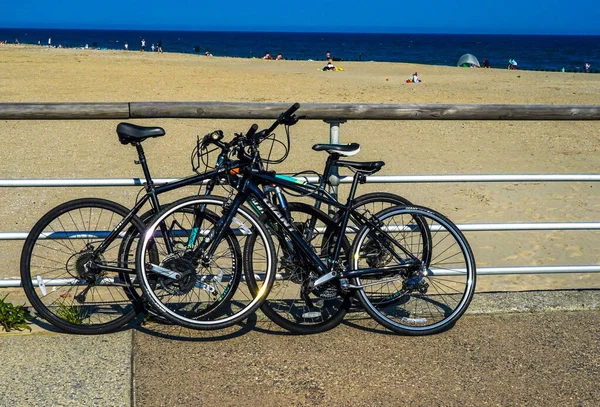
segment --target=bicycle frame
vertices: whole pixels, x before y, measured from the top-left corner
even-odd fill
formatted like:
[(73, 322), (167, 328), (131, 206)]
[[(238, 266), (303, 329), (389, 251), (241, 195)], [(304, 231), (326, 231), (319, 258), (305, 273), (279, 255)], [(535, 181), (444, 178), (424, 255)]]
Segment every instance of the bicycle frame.
[[(259, 202), (266, 213), (286, 231), (293, 242), (310, 260), (312, 264), (316, 265), (320, 276), (314, 283), (315, 288), (333, 279), (385, 274), (416, 268), (420, 261), (394, 239), (378, 225), (360, 213), (352, 209), (356, 188), (362, 177), (360, 173), (355, 174), (346, 206), (337, 201), (321, 186), (305, 183), (289, 177), (254, 169), (240, 178), (236, 187), (238, 192), (228, 207), (226, 214), (215, 224), (216, 233), (209, 240), (202, 243), (192, 252), (192, 257), (206, 259), (213, 255), (226, 228), (230, 224), (237, 209), (251, 197)], [(327, 265), (318, 257), (300, 234), (289, 221), (288, 217), (281, 213), (264, 192), (260, 189), (259, 185), (275, 185), (290, 189), (302, 194), (313, 194), (319, 202), (328, 204), (342, 210), (343, 215), (332, 261)], [(352, 271), (346, 270), (339, 272), (335, 269), (340, 256), (343, 236), (351, 215), (383, 236), (382, 242), (389, 250), (394, 245), (413, 260), (415, 264), (404, 264), (395, 266), (378, 268), (368, 268)], [(394, 250), (389, 251), (400, 260)]]
[[(158, 195), (186, 186), (192, 185), (224, 176), (234, 169), (239, 168), (240, 164), (236, 161), (224, 166), (220, 166), (213, 170), (200, 174), (188, 177), (159, 186), (155, 186), (150, 174), (143, 150), (139, 142), (136, 146), (146, 181), (146, 194), (139, 200), (128, 214), (118, 224), (94, 251), (95, 255), (106, 250), (121, 233), (130, 220), (136, 215), (148, 201), (156, 213), (160, 208), (160, 204), (158, 199)], [(120, 272), (128, 274), (135, 274), (137, 271), (127, 268), (98, 264), (93, 265), (100, 271)], [(204, 194), (209, 195), (212, 191), (214, 184), (208, 184)], [(171, 240), (168, 238), (164, 240), (169, 251), (172, 251)], [(168, 236), (168, 232), (161, 224), (161, 228), (164, 235)]]

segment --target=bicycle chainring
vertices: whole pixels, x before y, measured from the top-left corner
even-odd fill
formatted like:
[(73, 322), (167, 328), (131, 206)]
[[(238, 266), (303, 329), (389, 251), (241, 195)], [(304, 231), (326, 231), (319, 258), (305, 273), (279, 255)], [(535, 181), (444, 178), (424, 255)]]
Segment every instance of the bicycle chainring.
[(184, 295), (190, 292), (195, 287), (197, 279), (196, 272), (196, 268), (191, 260), (182, 252), (176, 252), (166, 256), (161, 263), (161, 266), (180, 273), (182, 274), (182, 278), (178, 280), (174, 280), (166, 277), (159, 277), (158, 282), (163, 289), (173, 295)]

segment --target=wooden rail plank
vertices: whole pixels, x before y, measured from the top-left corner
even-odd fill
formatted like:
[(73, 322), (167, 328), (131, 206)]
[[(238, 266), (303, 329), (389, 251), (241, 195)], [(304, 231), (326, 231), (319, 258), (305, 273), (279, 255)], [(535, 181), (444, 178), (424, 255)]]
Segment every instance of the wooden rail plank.
[[(586, 105), (571, 106), (567, 105), (447, 105), (387, 104), (336, 104), (302, 103), (297, 115), (316, 120), (600, 120), (600, 106)], [(131, 102), (131, 113), (133, 118), (157, 118), (161, 117), (176, 118), (249, 119), (274, 119), (292, 103), (230, 103), (208, 102), (149, 102), (143, 103)]]
[(0, 103), (0, 119), (27, 120), (47, 120), (92, 119), (130, 119), (129, 107), (129, 103)]
[[(302, 103), (298, 115), (314, 120), (479, 120), (600, 120), (600, 105), (460, 105), (438, 104), (338, 104)], [(200, 118), (223, 119), (273, 119), (293, 103), (202, 102), (132, 102), (130, 103), (37, 103), (33, 104), (21, 103), (0, 103), (0, 119), (22, 120), (33, 119), (39, 120), (76, 119), (117, 119), (140, 118)]]

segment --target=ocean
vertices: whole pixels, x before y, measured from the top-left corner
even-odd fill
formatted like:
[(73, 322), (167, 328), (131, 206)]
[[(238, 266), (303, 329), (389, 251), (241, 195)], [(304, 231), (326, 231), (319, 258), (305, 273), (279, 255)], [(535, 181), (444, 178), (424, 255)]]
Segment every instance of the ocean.
[(286, 33), (262, 32), (159, 31), (97, 30), (0, 28), (0, 40), (12, 43), (17, 40), (22, 43), (47, 45), (50, 37), (52, 46), (83, 47), (87, 44), (91, 48), (124, 50), (124, 44), (128, 43), (130, 51), (139, 51), (142, 39), (146, 40), (146, 52), (161, 40), (163, 51), (204, 55), (207, 50), (215, 56), (225, 56), (245, 58), (262, 58), (268, 51), (273, 57), (280, 52), (285, 59), (300, 60), (325, 60), (325, 55), (328, 50), (334, 59), (349, 61), (380, 61), (455, 66), (461, 55), (471, 53), (481, 62), (486, 57), (494, 68), (505, 68), (510, 58), (517, 60), (519, 69), (558, 71), (564, 68), (569, 72), (581, 72), (586, 61), (591, 64), (591, 72), (600, 72), (600, 36), (501, 35), (467, 34), (378, 34), (344, 33)]

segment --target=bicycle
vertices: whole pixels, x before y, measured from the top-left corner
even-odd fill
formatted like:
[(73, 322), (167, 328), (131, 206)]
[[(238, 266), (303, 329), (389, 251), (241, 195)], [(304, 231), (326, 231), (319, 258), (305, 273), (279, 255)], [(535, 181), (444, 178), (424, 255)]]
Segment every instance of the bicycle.
[[(223, 214), (215, 224), (216, 231), (208, 229), (203, 232), (204, 239), (200, 241), (183, 228), (177, 232), (194, 241), (178, 254), (188, 261), (169, 278), (205, 278), (196, 274), (195, 265), (207, 261), (214, 252), (213, 248), (222, 237), (217, 231), (232, 222), (234, 215), (251, 197), (262, 205), (265, 213), (282, 231), (285, 239), (301, 257), (293, 261), (302, 264), (304, 272), (298, 279), (302, 301), (313, 307), (301, 317), (319, 319), (334, 324), (340, 322), (347, 310), (350, 296), (355, 295), (369, 314), (384, 326), (396, 332), (415, 335), (435, 333), (448, 328), (462, 315), (470, 303), (475, 287), (475, 263), (470, 247), (462, 234), (450, 220), (433, 210), (417, 206), (393, 207), (368, 217), (353, 209), (357, 185), (366, 181), (366, 176), (380, 170), (384, 162), (356, 162), (337, 160), (336, 165), (355, 171), (347, 204), (341, 204), (318, 186), (297, 183), (260, 168), (258, 146), (279, 124), (293, 125), (298, 119), (292, 114), (299, 108), (296, 103), (270, 128), (238, 139), (237, 155), (242, 165), (238, 174), (231, 174), (230, 184), (235, 185), (236, 195), (225, 200), (211, 197), (196, 197), (184, 198), (160, 213), (149, 225), (136, 253), (136, 264), (143, 291), (154, 308), (162, 315), (182, 325), (194, 328), (201, 327), (196, 319), (178, 310), (183, 306), (186, 310), (193, 306), (188, 296), (184, 304), (172, 295), (165, 295), (161, 287), (150, 285), (155, 267), (151, 255), (153, 236), (160, 235), (159, 226), (185, 208), (189, 213), (208, 206)], [(303, 235), (269, 199), (260, 186), (278, 186), (305, 195), (311, 194), (315, 199), (339, 209), (343, 215), (333, 232), (330, 227), (326, 235), (332, 238), (323, 247), (327, 250), (316, 253)], [(276, 259), (258, 258), (253, 250), (259, 246), (247, 242), (244, 249), (245, 275), (249, 285), (258, 284), (262, 279), (255, 267)], [(351, 215), (362, 225), (348, 255), (343, 256), (344, 236)], [(258, 295), (266, 295), (266, 291), (255, 287), (253, 291)]]
[[(63, 331), (79, 334), (95, 334), (111, 332), (129, 323), (141, 312), (145, 310), (145, 305), (134, 278), (135, 274), (133, 252), (146, 222), (161, 208), (157, 195), (182, 187), (208, 181), (206, 194), (210, 193), (220, 177), (228, 171), (237, 168), (238, 164), (228, 160), (229, 144), (223, 144), (218, 166), (210, 171), (158, 186), (153, 183), (142, 145), (144, 140), (165, 135), (165, 131), (159, 127), (144, 127), (121, 122), (117, 127), (118, 140), (125, 145), (130, 144), (136, 148), (145, 179), (145, 194), (139, 199), (131, 210), (109, 200), (94, 198), (77, 199), (62, 204), (49, 211), (34, 225), (23, 246), (20, 263), (22, 284), (30, 303), (42, 317)], [(231, 275), (227, 283), (216, 282), (204, 284), (204, 288), (213, 292), (234, 292), (233, 288), (241, 278), (241, 250), (235, 236), (226, 233), (225, 243), (230, 252), (221, 254), (232, 258), (232, 267), (221, 272)], [(240, 217), (258, 229), (262, 227), (252, 214), (248, 214), (248, 218)], [(211, 133), (202, 139), (203, 144), (209, 139), (222, 137), (222, 133)], [(265, 284), (269, 285), (274, 271), (267, 268)], [(149, 202), (151, 210), (137, 217), (143, 206)], [(205, 222), (217, 221), (208, 211), (205, 215)], [(212, 302), (227, 301), (229, 296), (225, 295), (219, 298), (213, 298)], [(273, 244), (265, 242), (265, 248)], [(162, 226), (166, 236), (169, 232)]]
[[(261, 309), (268, 318), (281, 327), (294, 333), (305, 334), (319, 333), (337, 326), (343, 318), (349, 303), (345, 301), (335, 308), (320, 315), (312, 310), (312, 300), (308, 298), (290, 298), (292, 292), (300, 292), (295, 286), (303, 281), (303, 266), (301, 256), (295, 253), (294, 246), (288, 243), (284, 232), (265, 214), (260, 218), (272, 233), (280, 272), (272, 290)], [(323, 232), (336, 227), (343, 216), (334, 210), (330, 217), (320, 210), (321, 201), (316, 198), (314, 206), (296, 202), (288, 203), (281, 187), (266, 184), (263, 188), (268, 199), (303, 236), (315, 251), (323, 251), (333, 243), (318, 240), (333, 234)], [(337, 161), (342, 157), (354, 156), (361, 148), (356, 142), (347, 145), (319, 144), (313, 146), (314, 151), (326, 151), (328, 155), (323, 172), (318, 178), (317, 188), (311, 194), (324, 194), (327, 186), (331, 186), (331, 177), (337, 185)], [(380, 211), (392, 206), (409, 206), (413, 204), (403, 197), (393, 194), (376, 192), (355, 197), (353, 208), (364, 216), (371, 216)], [(275, 174), (275, 177), (297, 183), (304, 183), (309, 181), (298, 180), (298, 176), (307, 172), (295, 173), (296, 178), (291, 178), (286, 175)], [(350, 235), (357, 232), (360, 226), (351, 215), (347, 229)], [(251, 196), (249, 202), (259, 215), (264, 213), (262, 205)], [(351, 241), (347, 235), (343, 243), (343, 253), (349, 252)], [(289, 130), (285, 128), (288, 135), (288, 147), (285, 151), (289, 151)], [(252, 235), (246, 242), (253, 244)], [(252, 265), (246, 265), (246, 270), (250, 269)], [(422, 240), (427, 243), (427, 235)], [(396, 301), (392, 296), (388, 301)], [(258, 162), (266, 161), (259, 158)]]

